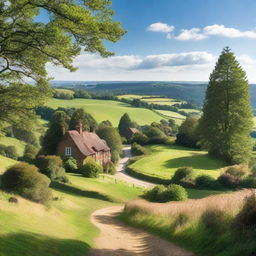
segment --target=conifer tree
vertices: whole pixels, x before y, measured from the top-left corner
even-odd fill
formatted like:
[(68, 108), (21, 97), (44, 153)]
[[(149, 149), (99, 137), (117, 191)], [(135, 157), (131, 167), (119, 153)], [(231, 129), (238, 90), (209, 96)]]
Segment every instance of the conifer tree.
[(132, 122), (130, 117), (126, 112), (120, 119), (118, 127), (119, 132), (121, 136), (126, 137), (127, 128), (129, 128), (133, 127)]
[(210, 80), (207, 88), (205, 101), (203, 109), (203, 114), (200, 120), (199, 128), (202, 136), (202, 140), (208, 147), (209, 154), (220, 157), (231, 163), (240, 163), (248, 161), (252, 149), (251, 144), (250, 133), (252, 129), (252, 110), (250, 104), (249, 87), (245, 72), (243, 70), (233, 54), (227, 46), (223, 50), (218, 60), (214, 70), (210, 76)]

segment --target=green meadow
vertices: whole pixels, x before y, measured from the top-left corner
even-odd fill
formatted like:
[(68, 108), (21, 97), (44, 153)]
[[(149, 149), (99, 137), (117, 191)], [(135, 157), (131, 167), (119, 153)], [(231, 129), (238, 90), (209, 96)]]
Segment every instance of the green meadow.
[(162, 178), (163, 179), (170, 180), (170, 179), (179, 167), (188, 166), (193, 168), (196, 176), (203, 174), (209, 175), (215, 178), (217, 178), (220, 173), (220, 168), (225, 167), (226, 163), (217, 159), (212, 158), (208, 156), (206, 152), (195, 150), (173, 145), (174, 146), (153, 145), (148, 147), (152, 152), (152, 154), (141, 159), (131, 165), (132, 168), (141, 173), (149, 176)]
[(114, 101), (105, 100), (85, 99), (64, 100), (58, 99), (52, 99), (47, 103), (47, 107), (48, 106), (55, 109), (59, 107), (63, 107), (67, 108), (68, 107), (83, 108), (95, 118), (99, 122), (106, 120), (110, 120), (114, 126), (117, 126), (121, 116), (125, 113), (128, 113), (133, 121), (137, 122), (140, 125), (149, 124), (153, 122), (158, 122), (164, 118), (159, 115), (148, 109), (138, 108), (132, 107), (131, 105), (120, 102)]
[(10, 137), (6, 137), (2, 136), (4, 137), (0, 137), (0, 144), (2, 144), (6, 146), (15, 146), (17, 150), (18, 155), (21, 156), (23, 155), (24, 150), (26, 143), (22, 141), (15, 138)]
[(0, 174), (4, 172), (5, 169), (14, 164), (18, 162), (14, 160), (1, 155), (0, 156)]

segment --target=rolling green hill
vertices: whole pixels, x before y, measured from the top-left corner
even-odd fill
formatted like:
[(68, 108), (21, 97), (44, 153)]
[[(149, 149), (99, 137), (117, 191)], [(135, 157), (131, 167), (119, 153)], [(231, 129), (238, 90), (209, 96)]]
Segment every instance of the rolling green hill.
[(0, 144), (2, 144), (6, 146), (15, 146), (17, 150), (19, 156), (22, 156), (23, 154), (26, 143), (22, 141), (15, 138), (9, 137), (0, 137)]
[(1, 154), (0, 157), (0, 174), (2, 174), (6, 168), (7, 168), (12, 165), (16, 163), (17, 161), (14, 160), (3, 156)]
[(148, 109), (138, 108), (132, 107), (131, 105), (120, 102), (114, 101), (105, 100), (85, 99), (64, 100), (56, 99), (51, 99), (46, 105), (50, 107), (55, 109), (59, 107), (63, 107), (67, 108), (68, 107), (83, 108), (95, 118), (99, 122), (106, 120), (110, 120), (114, 126), (117, 126), (121, 116), (125, 113), (128, 113), (133, 121), (134, 121), (141, 125), (149, 124), (153, 122), (158, 122), (164, 118), (159, 115)]

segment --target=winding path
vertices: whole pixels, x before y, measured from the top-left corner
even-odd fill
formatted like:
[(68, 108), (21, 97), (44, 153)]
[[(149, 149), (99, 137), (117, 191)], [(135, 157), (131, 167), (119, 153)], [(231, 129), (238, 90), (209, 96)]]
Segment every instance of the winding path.
[(160, 238), (138, 229), (126, 226), (114, 218), (124, 209), (120, 206), (115, 206), (101, 209), (96, 211), (92, 214), (91, 219), (92, 223), (97, 226), (100, 230), (101, 234), (96, 240), (96, 248), (91, 250), (88, 256), (133, 256), (137, 255), (142, 256), (193, 256), (193, 254), (179, 247)]
[(117, 168), (117, 173), (113, 176), (116, 178), (120, 180), (126, 181), (128, 183), (132, 184), (146, 188), (150, 188), (156, 185), (154, 184), (149, 182), (143, 181), (139, 179), (132, 177), (127, 174), (126, 175), (125, 169), (129, 159), (131, 158), (131, 146), (129, 145), (127, 145), (123, 147), (123, 152), (124, 156), (119, 162), (119, 164)]

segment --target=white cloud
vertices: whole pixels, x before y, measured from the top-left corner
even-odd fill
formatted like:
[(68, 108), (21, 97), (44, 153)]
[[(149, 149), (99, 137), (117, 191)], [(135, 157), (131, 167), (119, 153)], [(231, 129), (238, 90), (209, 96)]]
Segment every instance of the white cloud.
[(200, 29), (198, 28), (193, 28), (189, 30), (184, 29), (180, 31), (182, 32), (177, 36), (176, 35), (175, 39), (180, 40), (202, 40), (206, 38), (207, 36), (201, 33)]
[(169, 25), (165, 23), (157, 22), (158, 23), (154, 23), (148, 26), (147, 29), (148, 31), (155, 32), (168, 33), (172, 32), (175, 28), (174, 26)]
[(203, 29), (205, 34), (208, 35), (220, 36), (224, 37), (233, 38), (248, 38), (255, 39), (256, 37), (256, 31), (252, 30), (247, 31), (243, 31), (237, 30), (239, 29), (225, 27), (224, 25), (220, 25), (214, 24), (216, 25), (207, 26)]

